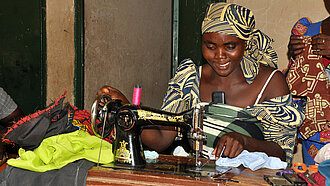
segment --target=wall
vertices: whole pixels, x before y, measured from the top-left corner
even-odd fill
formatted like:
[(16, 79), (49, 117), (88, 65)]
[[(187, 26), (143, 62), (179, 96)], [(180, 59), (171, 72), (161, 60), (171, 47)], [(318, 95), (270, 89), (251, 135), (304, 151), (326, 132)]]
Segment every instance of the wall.
[(227, 2), (235, 3), (241, 5), (250, 9), (254, 12), (256, 21), (256, 27), (274, 39), (273, 47), (274, 47), (279, 57), (279, 69), (284, 70), (287, 66), (288, 62), (287, 53), (287, 47), (289, 40), (291, 28), (292, 28), (296, 21), (303, 17), (309, 17), (313, 22), (317, 22), (322, 20), (327, 17), (328, 17), (329, 13), (325, 9), (323, 0), (227, 0)]
[(165, 93), (170, 76), (171, 60), (171, 1), (157, 0), (94, 0), (92, 1), (85, 1), (85, 109), (89, 109), (95, 97), (97, 90), (104, 85), (110, 85), (121, 90), (124, 95), (130, 100), (132, 100), (133, 88), (136, 83), (142, 85), (142, 94), (141, 101), (143, 105), (159, 108)]
[(63, 94), (64, 90), (67, 90), (68, 92), (66, 100), (67, 101), (73, 104), (74, 102), (73, 94), (74, 60), (75, 51), (74, 50), (74, 0), (46, 0), (46, 21), (47, 43), (47, 104), (51, 103), (58, 98)]

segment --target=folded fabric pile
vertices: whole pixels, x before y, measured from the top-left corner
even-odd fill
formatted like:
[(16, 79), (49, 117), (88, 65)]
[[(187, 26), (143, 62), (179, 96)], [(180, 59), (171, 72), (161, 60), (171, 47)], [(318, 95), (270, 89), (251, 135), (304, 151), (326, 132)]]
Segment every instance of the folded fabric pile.
[[(31, 183), (38, 183), (38, 180), (44, 182), (51, 174), (52, 176), (50, 183), (59, 183), (57, 180), (65, 177), (66, 183), (71, 183), (75, 185), (79, 182), (80, 183), (86, 184), (86, 180), (88, 169), (92, 167), (95, 163), (106, 164), (113, 162), (114, 158), (112, 148), (111, 139), (104, 140), (92, 135), (90, 123), (90, 111), (80, 110), (69, 104), (62, 104), (66, 96), (66, 91), (60, 98), (43, 110), (27, 116), (21, 119), (8, 129), (2, 140), (7, 143), (11, 143), (20, 146), (19, 159), (10, 159), (7, 161), (8, 165), (6, 169), (0, 173), (0, 185), (34, 185)], [(77, 178), (74, 176), (70, 178), (59, 172), (63, 171), (70, 172), (70, 174), (76, 174)], [(17, 176), (22, 177), (19, 175), (28, 175), (29, 179), (17, 179)], [(77, 182), (78, 177), (81, 180)]]

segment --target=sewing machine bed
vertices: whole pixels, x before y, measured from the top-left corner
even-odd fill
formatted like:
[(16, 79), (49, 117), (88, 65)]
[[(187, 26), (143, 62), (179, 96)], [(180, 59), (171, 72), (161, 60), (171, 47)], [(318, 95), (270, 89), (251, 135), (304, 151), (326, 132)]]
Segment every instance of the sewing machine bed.
[[(263, 178), (264, 175), (275, 175), (278, 170), (262, 169), (255, 171), (251, 171), (250, 169), (246, 169), (242, 166), (238, 168), (233, 168), (227, 171), (225, 167), (223, 170), (228, 172), (226, 172), (215, 179), (213, 178), (212, 174), (217, 172), (216, 171), (215, 161), (210, 161), (202, 167), (202, 172), (198, 173), (190, 171), (194, 169), (195, 159), (193, 158), (181, 157), (161, 154), (157, 161), (148, 161), (144, 168), (134, 168), (119, 166), (112, 164), (107, 165), (107, 167), (96, 166), (89, 170), (87, 181), (87, 185), (105, 185), (109, 184), (114, 185), (169, 185), (215, 185), (215, 186), (228, 184), (233, 185), (245, 184), (250, 185), (269, 185)], [(223, 181), (227, 179), (234, 180), (229, 182)], [(204, 165), (207, 161), (206, 159), (202, 159)], [(238, 181), (241, 183), (236, 183), (233, 181)]]
[(223, 174), (231, 170), (231, 167), (226, 167), (216, 166), (212, 161), (203, 160), (203, 165), (201, 169), (197, 170), (195, 164), (195, 159), (191, 158), (185, 158), (186, 162), (180, 161), (180, 157), (170, 156), (163, 156), (166, 158), (162, 159), (150, 160), (146, 160), (146, 166), (142, 167), (133, 167), (117, 165), (113, 163), (108, 164), (101, 167), (106, 167), (116, 169), (135, 170), (140, 171), (160, 173), (186, 176), (195, 177), (211, 177), (216, 175)]

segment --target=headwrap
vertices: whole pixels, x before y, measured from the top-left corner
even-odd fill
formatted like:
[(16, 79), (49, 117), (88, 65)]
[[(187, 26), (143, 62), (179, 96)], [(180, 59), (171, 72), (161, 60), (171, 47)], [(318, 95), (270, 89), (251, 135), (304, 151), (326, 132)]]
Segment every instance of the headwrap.
[(246, 52), (241, 62), (241, 66), (245, 77), (248, 83), (252, 83), (258, 73), (260, 62), (271, 67), (277, 68), (277, 62), (278, 58), (276, 53), (274, 49), (270, 46), (273, 40), (259, 30), (255, 28), (255, 19), (252, 11), (244, 7), (235, 4), (219, 3), (212, 3), (208, 8), (204, 19), (202, 25), (202, 34), (209, 32), (214, 32), (223, 33), (235, 36), (248, 42), (247, 43)]

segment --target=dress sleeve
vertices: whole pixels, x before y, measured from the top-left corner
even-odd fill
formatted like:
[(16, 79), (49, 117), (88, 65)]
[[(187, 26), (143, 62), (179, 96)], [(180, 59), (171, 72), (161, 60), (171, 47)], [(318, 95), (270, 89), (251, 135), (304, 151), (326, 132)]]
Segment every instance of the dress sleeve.
[(262, 103), (247, 107), (246, 109), (250, 111), (252, 115), (262, 122), (264, 133), (264, 137), (266, 141), (273, 141), (280, 145), (286, 153), (286, 161), (290, 164), (292, 160), (293, 156), (293, 150), (295, 145), (295, 141), (297, 133), (297, 129), (302, 123), (304, 119), (303, 111), (299, 110), (297, 105), (293, 103), (292, 97), (291, 93), (287, 95), (271, 99)]
[(0, 87), (0, 119), (2, 119), (8, 116), (13, 112), (14, 112), (17, 107), (17, 105), (9, 95), (5, 92), (3, 88)]
[(196, 65), (189, 59), (183, 61), (178, 68), (176, 73), (174, 77), (169, 81), (167, 91), (163, 100), (163, 104), (161, 109), (169, 112), (178, 113), (188, 110), (199, 101), (199, 83), (200, 79)]

